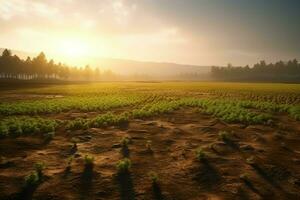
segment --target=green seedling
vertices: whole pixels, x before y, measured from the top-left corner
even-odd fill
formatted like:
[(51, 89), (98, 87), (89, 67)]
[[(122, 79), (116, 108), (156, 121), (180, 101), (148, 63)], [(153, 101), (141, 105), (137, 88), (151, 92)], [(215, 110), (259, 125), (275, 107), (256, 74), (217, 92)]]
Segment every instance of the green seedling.
[(240, 179), (246, 182), (249, 182), (249, 175), (246, 173), (244, 173), (240, 175)]
[(71, 157), (69, 157), (67, 161), (67, 165), (66, 170), (69, 171), (71, 170), (71, 166), (73, 162), (74, 158), (72, 155)]
[(131, 163), (130, 159), (126, 158), (123, 159), (119, 161), (118, 162), (116, 166), (118, 171), (118, 173), (128, 173), (131, 167)]
[(204, 161), (206, 159), (206, 155), (205, 151), (201, 148), (198, 148), (196, 151), (196, 156), (199, 161)]
[(130, 138), (126, 137), (123, 137), (120, 143), (121, 143), (122, 147), (127, 148), (129, 143), (130, 143)]
[(159, 177), (157, 173), (153, 172), (149, 172), (149, 174), (148, 174), (150, 179), (153, 185), (154, 184), (158, 184), (159, 181)]
[(252, 156), (246, 159), (246, 163), (250, 165), (255, 165), (256, 164), (256, 160), (254, 156)]
[(230, 133), (229, 133), (225, 131), (221, 131), (220, 133), (219, 131), (219, 138), (225, 142), (231, 141), (231, 137)]
[(35, 186), (39, 183), (40, 179), (40, 178), (37, 172), (32, 172), (32, 173), (25, 177), (24, 179), (25, 183), (25, 187), (31, 187)]
[(85, 155), (84, 159), (84, 163), (86, 167), (92, 167), (94, 164), (94, 157), (89, 155)]
[(45, 168), (45, 164), (42, 162), (38, 162), (34, 164), (34, 166), (35, 170), (39, 177), (39, 179), (41, 179), (43, 175), (43, 171)]

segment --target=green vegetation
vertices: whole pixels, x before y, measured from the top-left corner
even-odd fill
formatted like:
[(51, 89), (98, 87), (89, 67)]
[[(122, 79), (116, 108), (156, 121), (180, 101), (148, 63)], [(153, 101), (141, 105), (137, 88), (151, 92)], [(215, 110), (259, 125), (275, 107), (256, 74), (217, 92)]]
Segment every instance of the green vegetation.
[[(45, 98), (36, 100), (32, 99), (0, 103), (0, 138), (4, 138), (10, 136), (21, 136), (41, 133), (50, 140), (53, 138), (56, 129), (60, 127), (70, 130), (76, 130), (94, 128), (103, 128), (111, 126), (123, 126), (128, 124), (131, 119), (138, 119), (149, 118), (173, 112), (180, 109), (186, 109), (193, 108), (198, 111), (209, 115), (227, 123), (260, 124), (271, 125), (276, 124), (276, 119), (273, 115), (285, 113), (294, 119), (300, 120), (300, 86), (295, 84), (276, 84), (220, 83), (211, 82), (203, 83), (169, 83), (112, 83), (69, 85), (55, 85), (41, 88), (29, 89), (20, 89), (15, 91), (16, 94), (50, 95), (57, 95), (61, 97), (49, 99)], [(57, 120), (55, 114), (63, 112), (75, 112), (79, 114), (79, 118), (71, 119)], [(89, 112), (94, 112), (91, 117)], [(97, 111), (98, 115), (94, 115)]]
[(25, 184), (25, 186), (26, 188), (31, 187), (38, 185), (39, 181), (40, 183), (40, 178), (38, 174), (36, 173), (38, 172), (33, 172), (24, 178)]
[(196, 151), (196, 156), (199, 161), (204, 161), (205, 160), (207, 156), (205, 152), (202, 148), (198, 148)]
[(240, 175), (240, 179), (246, 182), (250, 182), (249, 179), (250, 181), (249, 176), (247, 173), (244, 173)]
[(43, 171), (45, 168), (45, 163), (41, 162), (38, 162), (34, 164), (34, 166), (35, 170), (38, 175), (39, 178), (41, 179), (43, 175)]
[(111, 113), (108, 113), (100, 115), (92, 119), (88, 119), (78, 118), (72, 121), (69, 121), (66, 127), (67, 129), (74, 130), (84, 129), (91, 128), (97, 128), (110, 126), (114, 125), (118, 125), (119, 126), (127, 124), (129, 120), (128, 114), (126, 113), (121, 114), (119, 115), (115, 115)]
[(231, 141), (231, 134), (225, 131), (220, 131), (218, 135), (220, 139), (224, 141), (224, 142), (228, 142)]
[(300, 121), (300, 106), (294, 106), (296, 107), (291, 107), (288, 109), (288, 113), (294, 118), (295, 118), (295, 119)]
[(33, 187), (37, 185), (42, 181), (43, 175), (43, 171), (45, 168), (45, 164), (42, 162), (38, 162), (34, 164), (34, 169), (36, 170), (24, 178), (25, 184), (25, 188), (28, 188)]
[(148, 174), (150, 179), (153, 185), (154, 184), (158, 184), (159, 182), (159, 177), (157, 173), (152, 171), (153, 172), (149, 172), (149, 174)]
[(55, 132), (56, 129), (59, 124), (56, 120), (39, 118), (25, 117), (10, 117), (8, 118), (3, 119), (5, 120), (0, 121), (0, 136), (4, 137), (5, 136), (17, 136), (33, 134), (42, 133), (46, 133)]
[(70, 171), (71, 169), (71, 168), (74, 158), (75, 157), (71, 156), (67, 159), (67, 164), (66, 171)]
[(127, 158), (125, 158), (119, 161), (118, 162), (116, 166), (118, 171), (118, 173), (122, 174), (123, 173), (128, 173), (131, 167), (131, 160)]
[(250, 165), (255, 165), (256, 164), (256, 160), (254, 156), (252, 156), (246, 159), (246, 163)]
[(27, 115), (36, 114), (44, 114), (65, 112), (70, 110), (83, 112), (98, 111), (103, 111), (108, 110), (114, 108), (132, 105), (140, 102), (144, 99), (142, 97), (135, 95), (112, 95), (104, 95), (106, 96), (99, 95), (95, 97), (87, 96), (72, 96), (60, 98), (50, 99), (36, 100), (7, 103), (0, 103), (0, 115), (12, 115), (29, 114)]
[(94, 160), (95, 160), (93, 156), (87, 155), (85, 155), (84, 160), (84, 164), (86, 168), (91, 167), (94, 165)]
[(127, 148), (129, 143), (130, 143), (130, 138), (126, 137), (124, 137), (120, 140), (122, 141), (120, 142), (123, 148)]

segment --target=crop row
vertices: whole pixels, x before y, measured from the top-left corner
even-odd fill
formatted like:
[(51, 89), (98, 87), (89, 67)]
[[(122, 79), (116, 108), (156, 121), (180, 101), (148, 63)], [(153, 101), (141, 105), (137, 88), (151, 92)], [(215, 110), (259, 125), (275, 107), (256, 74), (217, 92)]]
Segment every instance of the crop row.
[[(120, 115), (116, 115), (111, 113), (100, 115), (93, 119), (84, 119), (80, 118), (69, 122), (67, 127), (70, 129), (79, 129), (93, 127), (101, 127), (105, 126), (114, 125), (125, 124), (131, 119), (136, 118), (134, 119), (146, 118), (160, 115), (166, 113), (170, 113), (180, 108), (193, 107), (199, 108), (201, 112), (209, 114), (226, 122), (231, 123), (260, 124), (269, 123), (272, 119), (271, 114), (260, 112), (261, 111), (288, 112), (290, 115), (296, 119), (299, 119), (300, 109), (296, 106), (289, 106), (283, 105), (276, 107), (275, 105), (268, 103), (264, 104), (245, 102), (241, 101), (215, 100), (188, 98), (183, 99), (167, 101), (156, 101), (145, 105), (140, 108), (135, 109), (130, 112), (125, 112)], [(256, 108), (260, 111), (254, 111), (249, 108)]]
[(23, 117), (10, 117), (5, 119), (0, 122), (0, 138), (8, 136), (8, 135), (18, 137), (16, 136), (24, 135), (42, 133), (49, 133), (54, 132), (57, 127), (58, 127), (59, 123), (57, 120), (45, 119), (41, 118)]
[[(199, 108), (200, 112), (206, 113), (211, 115), (226, 122), (231, 123), (258, 124), (267, 124), (273, 121), (270, 112), (283, 112), (287, 113), (296, 120), (300, 120), (300, 106), (279, 105), (272, 103), (268, 103), (245, 101), (221, 100), (190, 98), (183, 98), (181, 99), (175, 99), (152, 101), (134, 109), (120, 114), (107, 113), (99, 115), (97, 117), (89, 119), (79, 118), (67, 122), (66, 128), (71, 130), (103, 127), (115, 125), (123, 125), (129, 122), (130, 119), (138, 119), (156, 116), (167, 113), (170, 113), (178, 109), (190, 107)], [(0, 136), (13, 135), (18, 135), (42, 132), (45, 133), (54, 131), (58, 125), (57, 121), (49, 119), (26, 117), (8, 117), (0, 122)]]
[(88, 96), (84, 97), (80, 96), (70, 97), (55, 99), (42, 100), (28, 101), (9, 103), (0, 103), (0, 115), (5, 115), (30, 114), (38, 114), (57, 113), (72, 110), (85, 111), (83, 112), (90, 111), (99, 111), (108, 110), (114, 108), (136, 104), (144, 100), (144, 97), (139, 96), (135, 95), (125, 95), (127, 96), (119, 95), (108, 95), (104, 96), (100, 96), (92, 97)]

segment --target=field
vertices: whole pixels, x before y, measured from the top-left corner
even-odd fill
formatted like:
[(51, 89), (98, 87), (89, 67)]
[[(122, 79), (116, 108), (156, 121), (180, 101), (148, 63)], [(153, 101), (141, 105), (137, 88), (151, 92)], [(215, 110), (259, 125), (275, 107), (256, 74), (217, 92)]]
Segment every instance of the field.
[(0, 86), (0, 199), (35, 199), (39, 200), (88, 199), (171, 199), (182, 200), (193, 199), (300, 199), (300, 84), (276, 84), (204, 82), (106, 82), (99, 83), (48, 85), (26, 84), (22, 85)]

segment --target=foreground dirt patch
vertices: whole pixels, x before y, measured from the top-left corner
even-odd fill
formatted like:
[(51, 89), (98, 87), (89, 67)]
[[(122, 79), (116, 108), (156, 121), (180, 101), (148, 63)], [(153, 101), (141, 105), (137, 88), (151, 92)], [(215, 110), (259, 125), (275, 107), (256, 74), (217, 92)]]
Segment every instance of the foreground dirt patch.
[[(174, 199), (183, 200), (190, 199), (194, 200), (203, 199), (300, 199), (300, 149), (299, 124), (293, 120), (278, 116), (277, 121), (286, 125), (272, 126), (247, 126), (240, 124), (226, 124), (207, 115), (201, 114), (193, 110), (179, 110), (174, 113), (151, 119), (131, 121), (128, 127), (121, 128), (113, 127), (105, 129), (93, 129), (69, 132), (60, 129), (53, 140), (47, 143), (41, 138), (35, 137), (22, 137), (15, 139), (11, 138), (0, 140), (0, 153), (2, 157), (0, 167), (0, 199), (77, 199)], [(34, 170), (33, 163), (43, 161), (46, 165), (43, 181), (32, 191), (28, 193), (21, 193), (24, 182), (24, 177)], [(120, 141), (125, 136), (130, 137), (129, 149), (126, 155), (132, 160), (132, 167), (129, 174), (121, 180), (116, 175), (116, 163), (125, 156), (121, 150)], [(94, 168), (88, 176), (84, 173), (84, 166), (83, 159), (85, 155), (91, 155), (95, 157)], [(148, 175), (152, 170), (159, 175), (160, 191), (153, 192), (151, 182)], [(206, 153), (206, 159), (202, 161), (197, 161), (195, 152), (200, 146)], [(226, 131), (231, 134), (230, 142), (223, 141), (219, 135), (219, 131)], [(66, 171), (69, 156), (74, 156), (70, 171)], [(150, 140), (152, 152), (148, 151), (146, 145)], [(77, 150), (73, 149), (73, 141), (77, 141)], [(253, 162), (248, 161), (254, 155)]]

